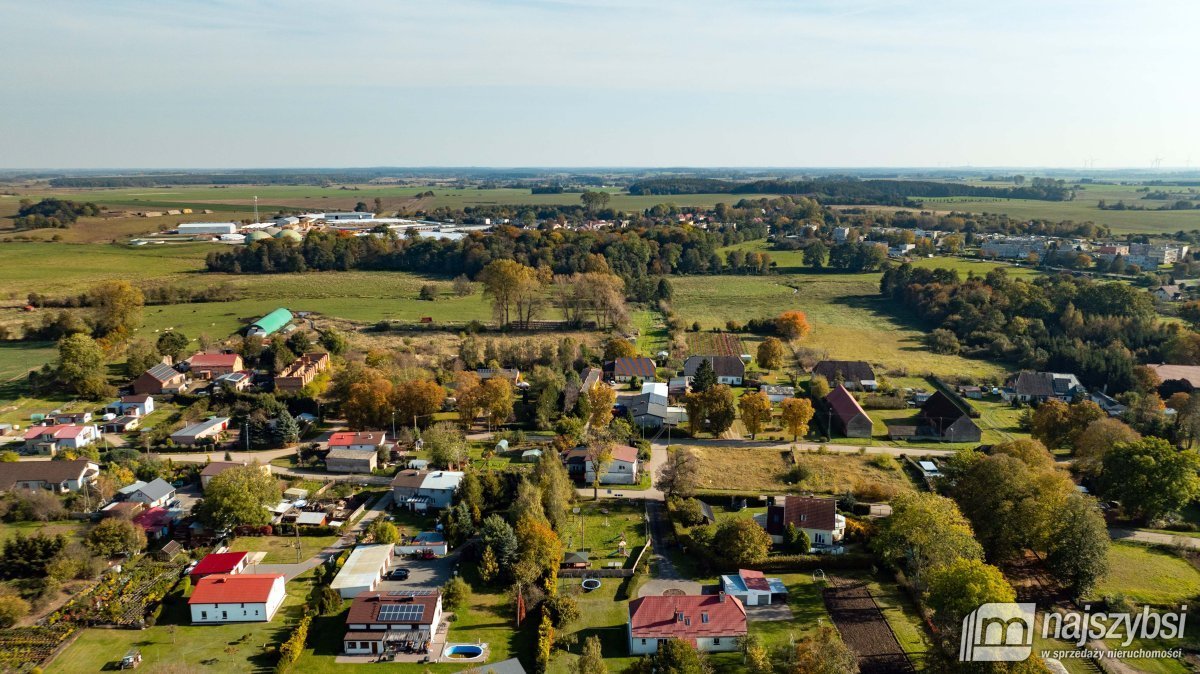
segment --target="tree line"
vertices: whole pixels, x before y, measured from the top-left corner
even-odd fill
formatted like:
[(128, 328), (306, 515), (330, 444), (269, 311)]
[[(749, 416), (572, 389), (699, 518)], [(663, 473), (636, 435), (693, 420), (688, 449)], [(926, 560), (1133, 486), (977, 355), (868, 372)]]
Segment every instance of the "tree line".
[(1003, 188), (978, 186), (959, 183), (910, 180), (860, 180), (843, 177), (822, 178), (811, 180), (791, 180), (773, 179), (739, 183), (713, 179), (659, 177), (635, 182), (628, 187), (630, 195), (666, 195), (708, 193), (810, 195), (824, 203), (884, 204), (907, 205), (911, 199), (957, 197), (1012, 198), (1058, 201), (1071, 200), (1075, 194), (1063, 181), (1046, 178), (1034, 178), (1029, 184)]

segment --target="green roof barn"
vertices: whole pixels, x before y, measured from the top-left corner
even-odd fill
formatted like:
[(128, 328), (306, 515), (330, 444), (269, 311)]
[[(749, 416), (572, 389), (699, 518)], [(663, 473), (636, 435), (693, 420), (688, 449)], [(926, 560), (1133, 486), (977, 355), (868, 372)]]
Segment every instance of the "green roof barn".
[(290, 323), (294, 316), (286, 309), (280, 308), (275, 310), (251, 324), (247, 332), (248, 335), (267, 336), (281, 329)]

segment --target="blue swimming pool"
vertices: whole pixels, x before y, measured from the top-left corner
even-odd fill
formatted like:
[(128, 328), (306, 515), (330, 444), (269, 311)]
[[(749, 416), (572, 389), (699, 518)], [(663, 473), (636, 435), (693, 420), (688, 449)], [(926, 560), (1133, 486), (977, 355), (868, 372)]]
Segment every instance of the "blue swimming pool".
[(452, 644), (447, 646), (444, 652), (444, 656), (450, 658), (464, 660), (471, 660), (481, 658), (484, 653), (484, 646), (468, 644)]

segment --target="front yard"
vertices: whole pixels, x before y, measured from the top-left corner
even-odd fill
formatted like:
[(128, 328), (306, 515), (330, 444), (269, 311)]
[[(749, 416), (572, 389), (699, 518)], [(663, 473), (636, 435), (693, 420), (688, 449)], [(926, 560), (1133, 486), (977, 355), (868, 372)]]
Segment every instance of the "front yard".
[[(325, 548), (336, 544), (340, 537), (336, 535), (324, 536), (302, 536), (297, 537), (291, 536), (238, 537), (229, 545), (230, 551), (267, 552), (261, 563), (272, 564), (289, 564), (301, 562), (315, 556)], [(300, 554), (297, 558), (296, 548), (298, 542), (300, 547)]]
[(760, 447), (723, 447), (687, 446), (699, 459), (699, 485), (702, 492), (711, 494), (732, 493), (769, 494), (787, 493), (803, 490), (829, 494), (839, 494), (850, 491), (865, 499), (888, 498), (901, 491), (912, 490), (912, 484), (899, 467), (879, 467), (871, 462), (876, 458), (870, 455), (838, 453), (796, 452), (797, 465), (789, 463), (788, 450)]

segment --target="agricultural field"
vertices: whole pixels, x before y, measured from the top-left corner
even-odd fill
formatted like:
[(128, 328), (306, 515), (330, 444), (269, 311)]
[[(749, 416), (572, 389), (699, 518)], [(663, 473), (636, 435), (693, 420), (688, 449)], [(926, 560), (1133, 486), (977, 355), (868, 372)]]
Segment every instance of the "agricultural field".
[[(1153, 209), (1170, 202), (1141, 199), (1143, 193), (1137, 193), (1137, 185), (1085, 185), (1073, 201), (1062, 202), (1018, 199), (935, 198), (923, 199), (923, 209), (940, 212), (956, 211), (986, 213), (1002, 213), (1018, 219), (1042, 219), (1057, 221), (1093, 222), (1111, 227), (1114, 234), (1137, 233), (1163, 234), (1200, 229), (1200, 210), (1178, 211), (1129, 211), (1101, 210), (1097, 203), (1102, 199), (1112, 204), (1124, 199), (1126, 204), (1142, 206)], [(1172, 191), (1186, 192), (1189, 188), (1163, 188)]]
[(740, 356), (749, 352), (738, 335), (725, 332), (700, 332), (698, 333), (688, 333), (687, 340), (690, 354), (695, 355)]

